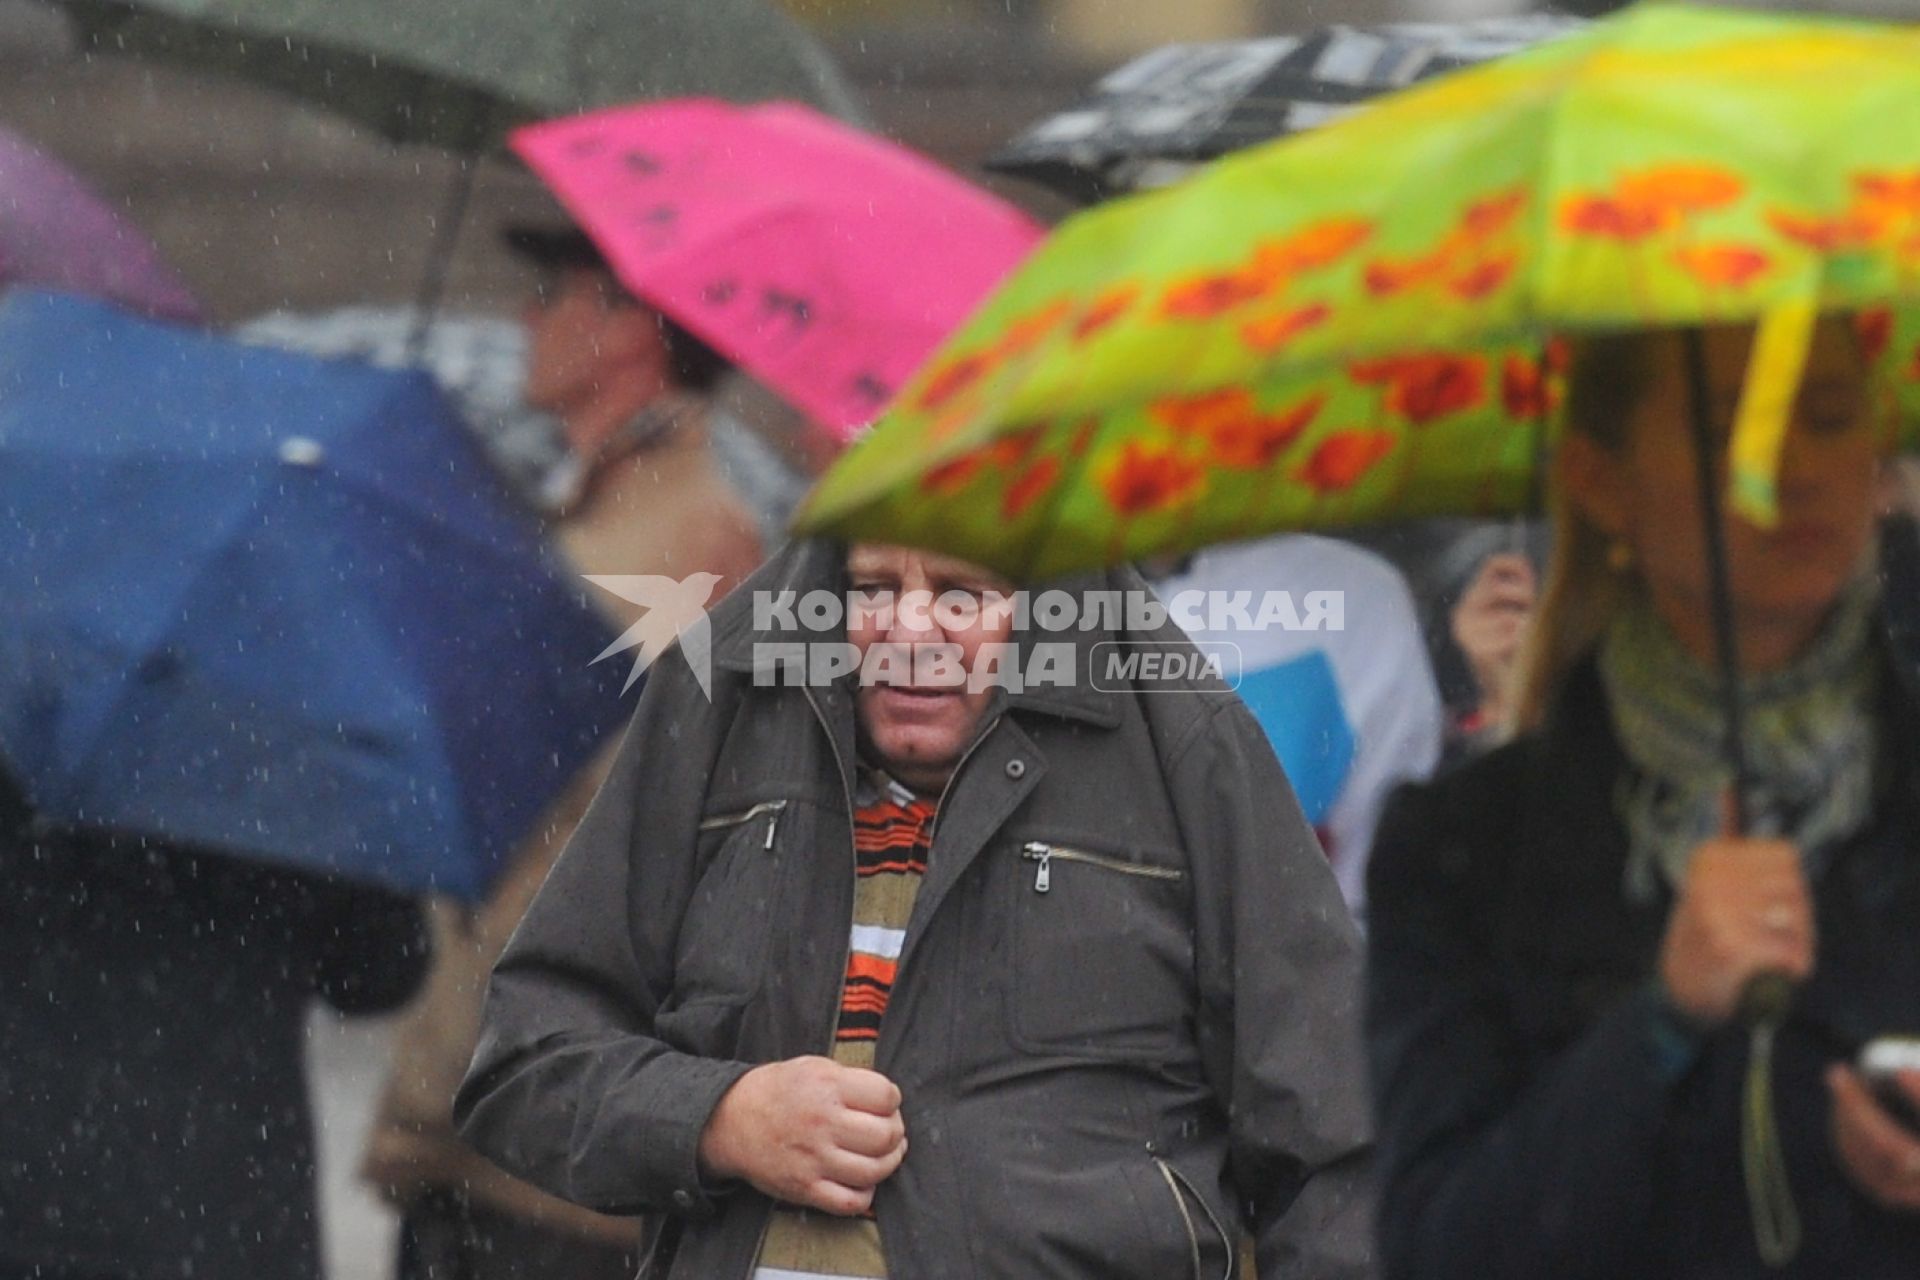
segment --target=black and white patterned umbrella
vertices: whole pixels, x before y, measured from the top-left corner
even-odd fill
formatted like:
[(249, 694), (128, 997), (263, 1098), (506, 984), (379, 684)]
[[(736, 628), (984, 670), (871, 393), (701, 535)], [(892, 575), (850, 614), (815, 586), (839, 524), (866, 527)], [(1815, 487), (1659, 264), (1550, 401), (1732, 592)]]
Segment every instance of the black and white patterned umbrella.
[(1330, 26), (1302, 35), (1162, 47), (1112, 72), (1077, 106), (1044, 119), (987, 159), (988, 168), (1038, 181), (1077, 199), (1090, 200), (1165, 183), (1211, 158), (1330, 120), (1370, 98), (1436, 75), (1493, 59), (1582, 28), (1581, 18), (1541, 14), (1461, 22)]

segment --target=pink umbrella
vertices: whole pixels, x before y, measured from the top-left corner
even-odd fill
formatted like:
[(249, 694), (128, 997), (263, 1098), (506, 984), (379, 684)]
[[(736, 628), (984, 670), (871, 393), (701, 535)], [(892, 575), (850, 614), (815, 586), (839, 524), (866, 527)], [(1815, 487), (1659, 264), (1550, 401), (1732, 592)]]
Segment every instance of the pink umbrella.
[(1017, 209), (910, 151), (857, 131), (795, 104), (749, 107), (690, 99), (612, 109), (522, 128), (509, 139), (514, 150), (546, 181), (634, 293), (710, 343), (844, 440), (873, 419), (931, 351), (1038, 241), (1042, 230)]
[(65, 167), (12, 132), (0, 128), (0, 289), (12, 284), (77, 293), (112, 302), (155, 319), (195, 323), (203, 319), (200, 306), (186, 286), (162, 260), (155, 246)]

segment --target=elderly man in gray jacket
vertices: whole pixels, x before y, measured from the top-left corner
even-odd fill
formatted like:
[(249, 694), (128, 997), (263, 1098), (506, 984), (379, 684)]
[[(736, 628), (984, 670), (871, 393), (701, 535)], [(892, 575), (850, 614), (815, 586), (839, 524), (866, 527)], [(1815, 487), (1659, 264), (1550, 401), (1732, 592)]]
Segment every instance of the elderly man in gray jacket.
[[(493, 974), (481, 1045), (457, 1106), (465, 1134), (505, 1168), (582, 1205), (652, 1219), (649, 1276), (727, 1280), (839, 1277), (1158, 1279), (1233, 1275), (1240, 1240), (1250, 1239), (1264, 1280), (1343, 1280), (1372, 1274), (1367, 1114), (1358, 1029), (1359, 944), (1330, 872), (1259, 727), (1173, 624), (1159, 621), (1139, 576), (1119, 570), (1020, 610), (984, 569), (904, 548), (798, 542), (768, 564), (655, 665), (612, 774)], [(818, 628), (796, 643), (795, 618)]]

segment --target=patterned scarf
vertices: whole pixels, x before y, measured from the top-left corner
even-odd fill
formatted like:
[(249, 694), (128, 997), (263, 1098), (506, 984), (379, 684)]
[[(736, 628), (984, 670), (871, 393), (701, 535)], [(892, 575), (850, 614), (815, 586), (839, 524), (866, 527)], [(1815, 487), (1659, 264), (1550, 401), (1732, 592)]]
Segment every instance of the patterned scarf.
[[(1863, 829), (1871, 813), (1874, 786), (1875, 700), (1879, 685), (1877, 569), (1869, 564), (1849, 582), (1810, 649), (1784, 669), (1746, 680), (1749, 834), (1790, 839), (1801, 849), (1811, 875), (1817, 875), (1832, 847)], [(1677, 888), (1696, 845), (1720, 831), (1721, 798), (1731, 779), (1723, 748), (1724, 716), (1718, 676), (1688, 655), (1643, 596), (1625, 605), (1601, 641), (1597, 662), (1619, 740), (1632, 767), (1614, 798), (1629, 835), (1627, 890), (1634, 899), (1646, 902), (1658, 891), (1658, 878)]]

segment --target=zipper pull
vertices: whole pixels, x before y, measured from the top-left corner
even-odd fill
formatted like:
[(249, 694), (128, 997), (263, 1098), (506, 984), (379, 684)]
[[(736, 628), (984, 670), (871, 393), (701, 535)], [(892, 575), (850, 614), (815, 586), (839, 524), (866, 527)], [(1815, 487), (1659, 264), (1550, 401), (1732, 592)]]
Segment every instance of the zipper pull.
[(1034, 841), (1026, 844), (1022, 850), (1022, 858), (1037, 863), (1034, 885), (1034, 892), (1044, 894), (1050, 892), (1050, 864), (1053, 853), (1053, 847), (1046, 843)]
[(782, 803), (774, 806), (772, 810), (762, 851), (771, 851), (773, 847), (779, 822), (786, 806)]

